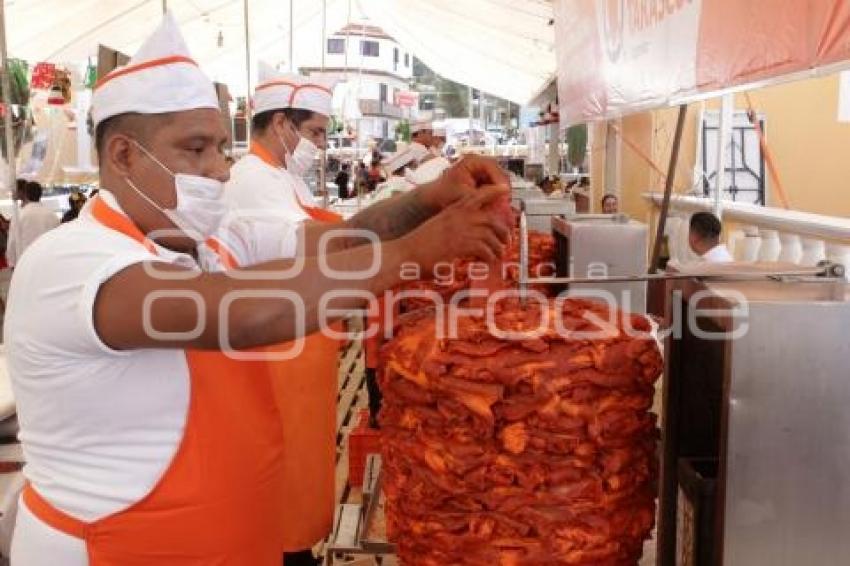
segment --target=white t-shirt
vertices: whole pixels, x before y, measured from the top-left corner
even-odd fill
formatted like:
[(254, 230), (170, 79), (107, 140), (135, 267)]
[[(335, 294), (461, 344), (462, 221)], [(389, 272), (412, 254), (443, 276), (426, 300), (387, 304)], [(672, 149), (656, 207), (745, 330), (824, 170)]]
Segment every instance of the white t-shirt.
[(60, 224), (60, 219), (54, 211), (46, 207), (40, 202), (30, 202), (20, 210), (17, 224), (13, 219), (10, 225), (6, 256), (10, 266), (15, 266), (20, 256), (37, 238)]
[(414, 184), (419, 185), (428, 183), (433, 181), (440, 177), (444, 171), (450, 167), (451, 163), (444, 157), (434, 157), (421, 163), (417, 168), (406, 175), (407, 180)]
[(312, 192), (305, 181), (302, 177), (294, 177), (295, 181), (295, 190), (299, 200), (303, 205), (315, 208), (319, 206), (314, 194)]
[(711, 263), (727, 263), (735, 261), (724, 244), (719, 244), (714, 247), (701, 256), (701, 258), (704, 262)]
[[(19, 263), (12, 278), (4, 327), (8, 357), (8, 368), (16, 398), (25, 462), (24, 474), (40, 494), (59, 510), (84, 521), (93, 521), (127, 508), (150, 492), (171, 462), (183, 434), (189, 402), (189, 369), (182, 349), (112, 350), (100, 340), (93, 323), (94, 302), (100, 285), (128, 266), (147, 261), (172, 263), (209, 271), (221, 270), (219, 258), (203, 245), (198, 251), (199, 260), (159, 247), (156, 255), (134, 240), (95, 221), (88, 205), (75, 222), (67, 223), (36, 241)], [(270, 220), (232, 219), (217, 235), (243, 266), (295, 254), (295, 226)], [(61, 553), (85, 551), (79, 544), (24, 512), (16, 530), (13, 557), (16, 551), (21, 564), (74, 564), (80, 558)], [(100, 194), (113, 209), (120, 210), (113, 196), (102, 190)], [(45, 550), (56, 547), (58, 555)]]
[(255, 155), (249, 154), (242, 158), (230, 169), (230, 180), (225, 184), (224, 198), (240, 214), (280, 214), (284, 218), (297, 223), (309, 219), (309, 215), (303, 210), (296, 199), (296, 192), (300, 181), (285, 169), (271, 166)]

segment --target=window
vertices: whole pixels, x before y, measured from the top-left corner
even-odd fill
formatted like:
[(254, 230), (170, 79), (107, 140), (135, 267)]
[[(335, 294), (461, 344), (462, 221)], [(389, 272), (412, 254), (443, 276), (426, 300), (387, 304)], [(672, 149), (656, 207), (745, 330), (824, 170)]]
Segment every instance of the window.
[[(726, 141), (727, 160), (722, 195), (722, 199), (764, 206), (766, 202), (766, 189), (765, 158), (760, 145), (758, 134), (744, 111), (736, 111), (733, 115), (730, 136)], [(720, 129), (720, 114), (718, 110), (709, 110), (704, 113), (701, 127), (702, 131), (702, 182), (704, 195), (713, 199), (716, 192), (717, 170), (717, 148)], [(764, 131), (766, 127), (764, 115), (758, 114), (760, 128)]]
[(399, 59), (399, 50), (398, 48), (394, 48), (394, 55), (393, 59), (394, 65), (394, 71), (398, 71)]
[(327, 53), (332, 54), (341, 54), (345, 53), (345, 48), (346, 40), (343, 38), (329, 38), (327, 41)]
[(361, 55), (366, 56), (375, 57), (379, 57), (379, 43), (376, 41), (361, 41)]
[(381, 83), (380, 85), (380, 89), (379, 100), (382, 102), (387, 102), (388, 92), (388, 85)]
[(409, 53), (405, 53), (404, 58), (404, 63), (405, 67), (409, 67), (410, 65), (410, 58)]

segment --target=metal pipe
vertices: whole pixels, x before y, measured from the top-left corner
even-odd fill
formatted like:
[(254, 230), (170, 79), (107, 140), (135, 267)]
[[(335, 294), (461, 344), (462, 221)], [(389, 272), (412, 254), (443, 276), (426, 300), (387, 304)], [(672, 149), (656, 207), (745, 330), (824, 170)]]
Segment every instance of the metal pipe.
[(685, 119), (688, 106), (684, 104), (679, 106), (678, 118), (675, 133), (667, 175), (665, 181), (665, 190), (654, 243), (652, 256), (649, 267), (649, 273), (654, 273), (658, 270), (662, 244), (669, 208), (675, 174), (677, 165)]
[(2, 58), (2, 80), (0, 84), (2, 88), (2, 99), (5, 110), (3, 123), (6, 146), (7, 170), (7, 184), (13, 204), (12, 209), (12, 225), (16, 233), (15, 244), (16, 257), (20, 256), (21, 238), (19, 216), (19, 206), (16, 191), (16, 154), (12, 121), (13, 117), (11, 102), (11, 92), (10, 69), (7, 48), (7, 41), (5, 11), (5, 2), (0, 0), (0, 58)]
[(162, 10), (164, 16), (167, 12), (168, 10), (167, 0), (162, 0)]
[[(323, 208), (328, 208), (329, 204), (329, 195), (327, 187), (327, 181), (326, 177), (327, 171), (327, 155), (326, 150), (321, 152), (320, 159), (319, 182), (321, 188), (323, 192)], [(322, 0), (322, 28), (321, 37), (322, 41), (321, 50), (321, 69), (324, 74), (326, 64), (325, 57), (327, 49), (326, 45), (327, 43), (326, 23), (327, 11), (327, 0)], [(325, 143), (327, 147), (327, 137)]]
[[(358, 96), (362, 91), (362, 80), (364, 61), (364, 57), (365, 29), (365, 23), (361, 22), (361, 29), (359, 49), (360, 55), (358, 73)], [(360, 145), (359, 141), (361, 136), (361, 132), (362, 116), (357, 121), (357, 151), (359, 155)], [(359, 98), (358, 103), (359, 105)], [(365, 156), (364, 161), (365, 163)]]
[(469, 147), (472, 145), (473, 125), (473, 88), (470, 86), (468, 86), (468, 93), (469, 115), (469, 123), (468, 142)]
[(293, 59), (294, 53), (294, 0), (290, 0), (289, 5), (289, 71), (294, 73), (294, 63)]
[(245, 38), (246, 70), (246, 77), (245, 118), (246, 144), (250, 147), (251, 133), (251, 120), (252, 116), (251, 101), (251, 58), (250, 35), (249, 12), (249, 0), (243, 0), (243, 14)]
[(527, 216), (525, 210), (525, 202), (521, 201), (521, 210), (519, 218), (519, 236), (520, 240), (519, 269), (519, 283), (520, 299), (523, 305), (526, 303), (527, 297), (529, 276), (528, 272), (529, 268), (528, 247), (528, 231)]
[(843, 279), (844, 267), (838, 265), (817, 268), (769, 272), (740, 272), (718, 273), (660, 273), (617, 276), (608, 276), (596, 278), (578, 277), (557, 277), (531, 278), (527, 279), (526, 284), (533, 285), (553, 285), (639, 282), (661, 280), (685, 280), (690, 279), (724, 281), (740, 281), (759, 280), (792, 277), (813, 277), (835, 279)]

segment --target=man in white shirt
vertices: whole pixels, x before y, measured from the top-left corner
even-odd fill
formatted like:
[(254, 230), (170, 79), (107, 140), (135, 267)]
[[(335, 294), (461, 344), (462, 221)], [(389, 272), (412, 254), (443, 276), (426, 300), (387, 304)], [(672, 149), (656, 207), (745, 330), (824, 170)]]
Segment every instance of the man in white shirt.
[[(69, 566), (241, 564), (280, 566), (279, 517), (285, 513), (276, 489), (283, 456), (278, 413), (272, 402), (269, 380), (259, 379), (240, 356), (253, 348), (299, 338), (322, 326), (320, 300), (333, 290), (347, 292), (333, 307), (346, 310), (364, 306), (363, 293), (380, 293), (400, 282), (402, 265), (412, 261), (430, 269), (436, 262), (469, 254), (493, 262), (509, 237), (506, 228), (496, 227), (486, 208), (506, 190), (477, 189), (475, 178), (492, 185), (507, 182), (490, 161), (468, 162), (443, 183), (417, 192), (388, 220), (361, 216), (359, 226), (374, 225), (389, 241), (379, 247), (340, 239), (319, 258), (285, 259), (296, 252), (293, 226), (276, 218), (235, 218), (221, 224), (228, 211), (220, 196), (229, 174), (223, 149), (227, 140), (214, 87), (191, 57), (171, 15), (126, 65), (101, 78), (93, 91), (92, 111), (102, 190), (83, 210), (78, 220), (55, 229), (34, 243), (18, 264), (10, 289), (5, 325), (8, 366), (15, 393), (28, 483), (21, 500), (12, 549), (13, 566)], [(223, 242), (235, 267), (230, 268), (210, 242)], [(369, 271), (377, 254), (380, 264), (373, 277), (340, 277)]]
[(54, 211), (46, 207), (40, 202), (42, 195), (42, 188), (39, 183), (31, 181), (26, 184), (25, 192), (27, 205), (20, 210), (17, 224), (13, 219), (10, 225), (7, 249), (7, 260), (10, 266), (14, 267), (23, 252), (40, 236), (59, 225), (59, 218)]
[(261, 83), (256, 87), (253, 99), (252, 136), (249, 154), (238, 161), (231, 169), (231, 177), (226, 186), (224, 198), (236, 209), (243, 211), (274, 211), (287, 216), (293, 221), (322, 220), (325, 214), (318, 206), (303, 177), (311, 167), (318, 152), (326, 146), (327, 129), (331, 112), (332, 84), (291, 73), (283, 74), (266, 65), (261, 65), (259, 71)]
[(716, 216), (708, 212), (697, 212), (690, 218), (689, 243), (693, 251), (701, 257), (702, 261), (709, 263), (728, 263), (734, 261), (727, 249), (720, 241), (720, 237), (722, 230), (722, 224)]
[(413, 170), (407, 175), (407, 179), (414, 184), (422, 184), (434, 181), (447, 169), (451, 166), (450, 162), (443, 154), (443, 148), (446, 142), (446, 131), (442, 128), (433, 129), (433, 134), (431, 137), (432, 146), (428, 148), (428, 155), (420, 160), (419, 166)]
[(431, 149), (435, 144), (433, 122), (429, 119), (421, 119), (411, 123), (411, 143), (407, 149), (413, 154), (416, 165), (425, 160), (429, 156)]

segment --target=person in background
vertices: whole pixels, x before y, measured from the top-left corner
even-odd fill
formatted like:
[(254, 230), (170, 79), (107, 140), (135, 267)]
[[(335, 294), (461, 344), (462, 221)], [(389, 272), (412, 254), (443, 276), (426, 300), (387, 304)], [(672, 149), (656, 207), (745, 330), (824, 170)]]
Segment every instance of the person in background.
[(604, 196), (601, 202), (603, 214), (617, 214), (619, 210), (618, 196), (609, 193)]
[(430, 120), (425, 119), (414, 122), (411, 126), (411, 143), (408, 149), (413, 153), (417, 165), (427, 157), (432, 149), (436, 144), (434, 133), (433, 125)]
[(69, 196), (69, 210), (66, 211), (62, 217), (61, 223), (65, 223), (76, 219), (86, 202), (85, 196), (82, 193), (74, 191)]
[(8, 264), (6, 258), (6, 252), (9, 234), (10, 220), (1, 214), (0, 215), (0, 270), (8, 268)]
[[(313, 555), (312, 547), (326, 536), (333, 524), (336, 421), (335, 403), (338, 391), (337, 355), (339, 342), (319, 332), (306, 337), (301, 355), (289, 360), (267, 360), (264, 369), (272, 383), (272, 394), (280, 416), (282, 438), (285, 454), (281, 479), (282, 498), (290, 511), (280, 518), (280, 529), (283, 539), (283, 563), (289, 566), (317, 566), (319, 562)], [(224, 197), (235, 211), (248, 215), (260, 213), (275, 216), (295, 224), (334, 224), (343, 221), (339, 215), (318, 206), (303, 177), (316, 164), (316, 155), (326, 147), (326, 134), (332, 109), (332, 84), (292, 73), (280, 73), (268, 64), (260, 63), (260, 79), (253, 96), (254, 111), (249, 152), (230, 171), (230, 179), (225, 186)], [(287, 351), (292, 345), (280, 344), (281, 351)]]
[(19, 202), (22, 209), (28, 203), (26, 195), (26, 188), (28, 184), (27, 180), (20, 178), (16, 180), (16, 198)]
[[(447, 169), (451, 166), (451, 162), (443, 154), (443, 150), (446, 140), (446, 131), (442, 128), (433, 130), (432, 141), (432, 145), (428, 150), (429, 154), (419, 160), (419, 166), (415, 168), (407, 178), (411, 182), (415, 184), (421, 184), (430, 182), (436, 179)], [(416, 148), (411, 144), (409, 151), (415, 152)]]
[(46, 207), (40, 202), (43, 190), (41, 185), (37, 182), (27, 182), (25, 197), (27, 205), (22, 208), (18, 216), (19, 225), (17, 227), (14, 221), (11, 223), (6, 255), (9, 266), (14, 267), (23, 252), (40, 236), (59, 225), (59, 219), (55, 212)]
[(338, 195), (340, 199), (345, 200), (349, 198), (350, 165), (347, 163), (342, 163), (340, 170), (335, 179), (335, 183), (338, 188)]
[(713, 214), (709, 212), (698, 212), (691, 217), (689, 228), (689, 244), (691, 248), (706, 263), (726, 263), (734, 261), (726, 246), (719, 242), (722, 229), (721, 221)]
[(355, 186), (358, 194), (365, 195), (368, 191), (368, 169), (365, 164), (365, 162), (361, 160), (358, 164), (355, 179)]
[(371, 193), (375, 191), (378, 184), (383, 183), (386, 179), (380, 165), (380, 161), (373, 161), (368, 170), (367, 179), (367, 192)]
[(259, 70), (260, 84), (256, 87), (253, 99), (254, 109), (251, 126), (251, 142), (248, 154), (232, 167), (230, 180), (225, 188), (225, 199), (237, 210), (272, 210), (287, 215), (296, 223), (323, 213), (303, 177), (315, 166), (317, 154), (325, 148), (330, 109), (332, 85), (319, 83), (309, 78), (290, 73), (284, 74), (265, 64), (261, 64)]

